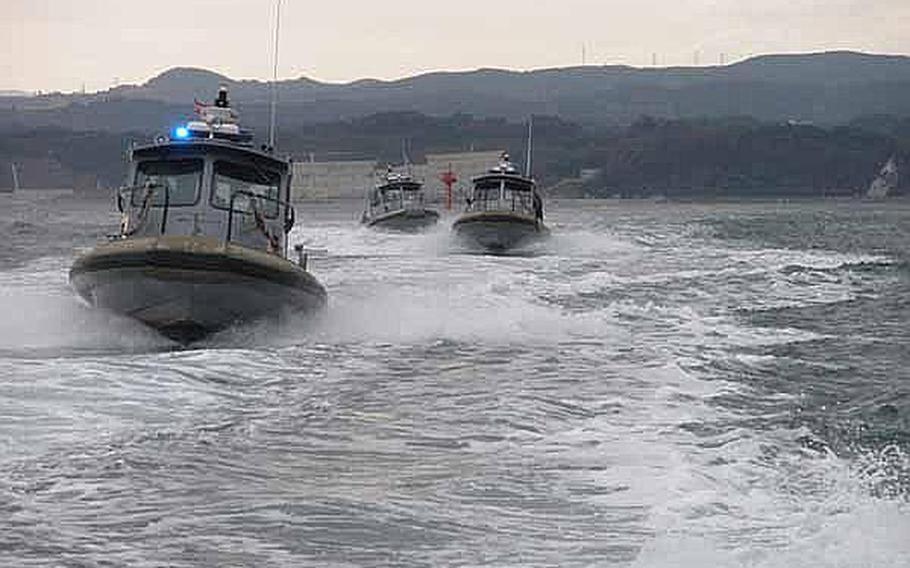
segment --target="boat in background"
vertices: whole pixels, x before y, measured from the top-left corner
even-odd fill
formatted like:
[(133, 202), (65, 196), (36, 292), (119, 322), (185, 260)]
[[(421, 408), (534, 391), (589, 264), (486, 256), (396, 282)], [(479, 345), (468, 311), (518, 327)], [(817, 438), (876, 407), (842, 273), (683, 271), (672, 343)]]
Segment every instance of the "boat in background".
[(268, 147), (258, 150), (252, 146), (252, 135), (239, 127), (237, 115), (228, 102), (227, 89), (221, 88), (214, 105), (195, 104), (199, 119), (176, 129), (171, 137), (159, 137), (154, 143), (132, 148), (129, 159), (129, 185), (117, 191), (117, 203), (122, 215), (120, 233), (76, 260), (69, 274), (73, 288), (90, 304), (134, 318), (176, 341), (187, 344), (236, 324), (270, 317), (288, 311), (311, 313), (326, 304), (326, 290), (307, 269), (305, 257), (298, 248), (298, 262), (287, 260), (288, 234), (295, 223), (295, 211), (290, 204), (291, 161), (277, 158)]
[(466, 245), (492, 252), (501, 252), (518, 247), (547, 236), (549, 232), (543, 221), (543, 202), (533, 179), (528, 175), (522, 175), (510, 161), (508, 153), (503, 153), (499, 165), (491, 169), (485, 174), (473, 179), (472, 194), (468, 197), (466, 210), (454, 222), (453, 228), (458, 236)]
[(362, 217), (362, 223), (370, 227), (406, 232), (414, 232), (436, 224), (440, 214), (435, 210), (426, 206), (423, 185), (408, 175), (394, 172), (390, 165), (382, 183), (368, 191), (366, 207)]

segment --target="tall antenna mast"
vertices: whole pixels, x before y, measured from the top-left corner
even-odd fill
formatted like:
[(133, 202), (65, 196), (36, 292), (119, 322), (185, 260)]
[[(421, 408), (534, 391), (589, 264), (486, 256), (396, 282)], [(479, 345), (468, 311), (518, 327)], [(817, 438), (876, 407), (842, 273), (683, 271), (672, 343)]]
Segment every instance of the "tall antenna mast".
[(531, 115), (529, 119), (528, 126), (527, 156), (526, 163), (526, 177), (530, 178), (532, 170), (532, 159), (533, 137), (533, 115)]
[(276, 141), (277, 97), (277, 84), (278, 78), (279, 56), (280, 23), (281, 9), (281, 0), (276, 0), (276, 11), (273, 62), (273, 77), (271, 89), (270, 117), (269, 140), (269, 146), (274, 152)]
[(408, 148), (409, 142), (408, 138), (403, 138), (401, 147), (402, 149), (402, 159), (408, 175), (411, 175), (411, 166)]

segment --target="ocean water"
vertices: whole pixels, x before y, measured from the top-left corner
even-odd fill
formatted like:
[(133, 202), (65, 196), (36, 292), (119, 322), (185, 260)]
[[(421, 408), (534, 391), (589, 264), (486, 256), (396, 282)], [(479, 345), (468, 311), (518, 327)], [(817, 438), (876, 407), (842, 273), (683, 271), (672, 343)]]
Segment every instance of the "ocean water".
[(451, 242), (447, 220), (436, 230), (416, 237), (377, 233), (357, 226), (357, 204), (317, 204), (300, 210), (293, 239), (315, 250), (310, 267), (329, 289), (330, 306), (322, 318), (230, 330), (191, 349), (181, 349), (130, 321), (82, 307), (67, 286), (66, 274), (73, 257), (117, 226), (110, 202), (0, 196), (0, 566), (340, 566), (906, 567), (910, 556), (910, 203), (842, 201), (687, 204), (579, 200), (548, 205), (553, 238), (517, 256), (467, 255)]

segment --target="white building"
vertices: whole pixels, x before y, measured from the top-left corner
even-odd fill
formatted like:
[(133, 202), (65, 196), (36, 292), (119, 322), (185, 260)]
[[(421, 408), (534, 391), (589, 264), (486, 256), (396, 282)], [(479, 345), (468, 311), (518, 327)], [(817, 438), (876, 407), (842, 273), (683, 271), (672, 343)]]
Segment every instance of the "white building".
[[(368, 189), (376, 185), (388, 167), (375, 161), (320, 162), (301, 161), (294, 163), (292, 190), (292, 200), (297, 201), (311, 199), (359, 199), (364, 197)], [(416, 179), (424, 183), (428, 198), (432, 201), (445, 201), (445, 186), (441, 178), (450, 168), (457, 180), (453, 187), (457, 206), (470, 189), (472, 178), (485, 172), (499, 163), (501, 151), (486, 151), (448, 154), (427, 154), (425, 164), (411, 164), (410, 173)]]
[(298, 201), (308, 199), (354, 198), (362, 198), (367, 190), (375, 184), (377, 165), (376, 161), (314, 162), (307, 162), (295, 162), (293, 166), (292, 189), (292, 201)]

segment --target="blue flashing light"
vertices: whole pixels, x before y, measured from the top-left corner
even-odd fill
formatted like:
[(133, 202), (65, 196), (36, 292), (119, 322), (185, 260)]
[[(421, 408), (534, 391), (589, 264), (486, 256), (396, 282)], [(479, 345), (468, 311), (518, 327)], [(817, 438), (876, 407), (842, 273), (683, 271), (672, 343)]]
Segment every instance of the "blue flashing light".
[(188, 139), (190, 136), (190, 132), (188, 128), (180, 126), (182, 127), (177, 127), (174, 131), (174, 137), (177, 139)]

